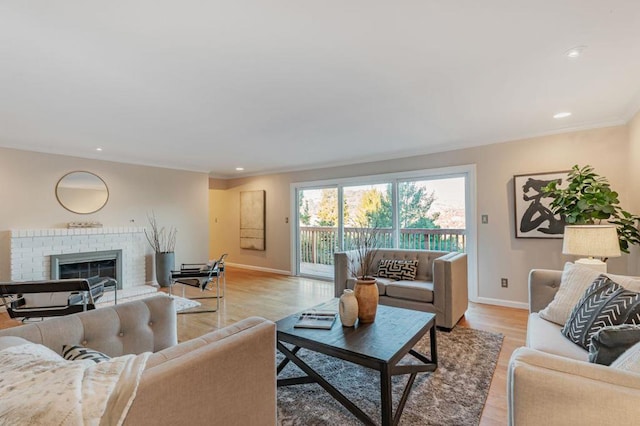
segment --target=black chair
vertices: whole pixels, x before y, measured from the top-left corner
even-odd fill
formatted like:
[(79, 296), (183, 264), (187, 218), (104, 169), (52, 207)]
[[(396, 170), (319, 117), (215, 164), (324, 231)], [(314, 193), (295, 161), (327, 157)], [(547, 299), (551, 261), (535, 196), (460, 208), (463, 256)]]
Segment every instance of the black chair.
[(209, 299), (216, 299), (216, 309), (208, 308), (197, 310), (182, 311), (177, 314), (189, 314), (213, 312), (217, 312), (219, 308), (219, 300), (222, 296), (220, 294), (220, 277), (221, 273), (218, 266), (218, 262), (216, 261), (211, 264), (207, 263), (203, 264), (199, 264), (195, 263), (191, 264), (182, 264), (180, 270), (176, 271), (171, 271), (171, 283), (169, 287), (169, 295), (173, 296), (173, 285), (177, 283), (199, 288), (201, 292), (213, 290), (210, 285), (215, 285), (216, 296), (210, 296), (188, 297), (185, 294), (185, 286), (182, 290), (182, 297), (190, 300)]
[(9, 282), (0, 283), (0, 297), (11, 318), (22, 318), (22, 320), (39, 317), (61, 316), (94, 309), (96, 301), (103, 295), (105, 286), (110, 287), (115, 286), (115, 280), (107, 277), (92, 277), (84, 279), (68, 279), (41, 281)]

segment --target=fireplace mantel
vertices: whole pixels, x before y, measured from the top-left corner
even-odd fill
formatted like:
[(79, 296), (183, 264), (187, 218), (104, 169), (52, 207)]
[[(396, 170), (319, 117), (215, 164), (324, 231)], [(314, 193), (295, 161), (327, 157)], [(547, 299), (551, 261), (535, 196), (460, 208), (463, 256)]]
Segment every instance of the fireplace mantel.
[(101, 227), (99, 228), (59, 228), (37, 229), (24, 229), (10, 230), (11, 238), (22, 238), (36, 237), (59, 236), (88, 235), (113, 234), (144, 233), (145, 227)]

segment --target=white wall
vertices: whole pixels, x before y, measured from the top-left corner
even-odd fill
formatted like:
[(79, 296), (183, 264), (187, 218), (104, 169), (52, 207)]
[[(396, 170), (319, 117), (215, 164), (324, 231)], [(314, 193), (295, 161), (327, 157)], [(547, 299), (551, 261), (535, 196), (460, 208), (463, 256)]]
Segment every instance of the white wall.
[[(129, 226), (148, 226), (147, 214), (154, 211), (159, 224), (165, 226), (175, 226), (178, 230), (176, 250), (176, 264), (206, 260), (208, 253), (208, 228), (209, 224), (208, 203), (208, 178), (207, 174), (102, 161), (0, 148), (0, 198), (2, 205), (0, 212), (0, 280), (9, 280), (8, 240), (6, 231), (10, 229), (61, 228), (69, 222), (100, 222), (106, 227)], [(94, 214), (80, 215), (68, 211), (59, 204), (55, 195), (55, 185), (62, 176), (73, 170), (85, 170), (95, 173), (105, 181), (109, 190), (109, 200), (105, 207)], [(152, 279), (151, 256), (147, 256), (147, 280)]]
[[(566, 170), (575, 164), (595, 166), (597, 172), (609, 178), (612, 185), (620, 194), (623, 208), (632, 204), (631, 189), (627, 179), (628, 169), (629, 136), (627, 126), (613, 127), (535, 138), (480, 147), (388, 161), (223, 181), (211, 180), (210, 188), (211, 208), (215, 215), (211, 228), (210, 258), (222, 252), (229, 252), (229, 262), (274, 270), (290, 271), (292, 223), (287, 224), (286, 219), (290, 214), (290, 183), (359, 176), (470, 164), (477, 165), (478, 263), (479, 297), (524, 303), (528, 300), (526, 283), (528, 272), (533, 268), (561, 268), (564, 262), (572, 259), (561, 254), (561, 240), (516, 239), (514, 235), (513, 190), (513, 175)], [(239, 191), (266, 189), (267, 208), (266, 251), (260, 252), (239, 249)], [(614, 272), (628, 273), (627, 256), (609, 261), (609, 269)], [(489, 214), (489, 224), (479, 224), (481, 214)], [(509, 278), (509, 288), (500, 288), (501, 277)]]

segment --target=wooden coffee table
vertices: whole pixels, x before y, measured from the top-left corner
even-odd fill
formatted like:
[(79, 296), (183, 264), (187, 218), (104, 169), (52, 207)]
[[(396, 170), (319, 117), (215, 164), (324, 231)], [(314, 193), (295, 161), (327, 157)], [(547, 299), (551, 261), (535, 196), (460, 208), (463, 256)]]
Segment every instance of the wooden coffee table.
[[(423, 372), (434, 372), (437, 367), (437, 354), (435, 324), (435, 315), (430, 313), (379, 305), (375, 323), (358, 325), (352, 328), (342, 327), (338, 317), (331, 330), (306, 329), (293, 327), (299, 316), (295, 314), (277, 321), (277, 349), (286, 356), (277, 369), (278, 375), (290, 361), (299, 367), (307, 375), (293, 378), (278, 379), (277, 386), (288, 386), (309, 383), (318, 383), (334, 398), (364, 423), (372, 425), (377, 423), (297, 356), (297, 352), (302, 348), (334, 357), (376, 370), (380, 372), (382, 425), (397, 424), (417, 374)], [(409, 379), (394, 414), (393, 409), (391, 376), (409, 374)], [(430, 334), (430, 358), (412, 349), (428, 330)], [(338, 311), (338, 298), (310, 309)], [(404, 365), (397, 364), (408, 353), (420, 361), (420, 364)], [(283, 343), (294, 344), (294, 349), (287, 348)]]

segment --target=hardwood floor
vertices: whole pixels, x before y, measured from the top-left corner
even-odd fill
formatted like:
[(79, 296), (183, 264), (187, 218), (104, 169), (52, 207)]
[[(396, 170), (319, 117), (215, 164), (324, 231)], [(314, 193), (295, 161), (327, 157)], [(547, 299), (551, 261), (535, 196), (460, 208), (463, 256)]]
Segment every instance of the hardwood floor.
[[(260, 316), (274, 321), (329, 299), (333, 297), (333, 283), (298, 277), (292, 277), (262, 272), (238, 269), (228, 267), (226, 291), (218, 312), (192, 315), (178, 315), (178, 333), (179, 341), (185, 341), (222, 327), (229, 325), (249, 316)], [(518, 347), (524, 345), (527, 321), (527, 311), (523, 310), (476, 304), (471, 304), (459, 326), (500, 333), (504, 334), (504, 340), (497, 366), (481, 420), (481, 425), (507, 425), (506, 382), (507, 365), (512, 352)], [(20, 322), (9, 319), (7, 313), (1, 313), (0, 318), (0, 329), (15, 326)], [(191, 297), (201, 294), (197, 288), (185, 287), (186, 295)], [(215, 299), (200, 301), (208, 305), (215, 306)], [(174, 294), (181, 295), (183, 288), (174, 288)]]

